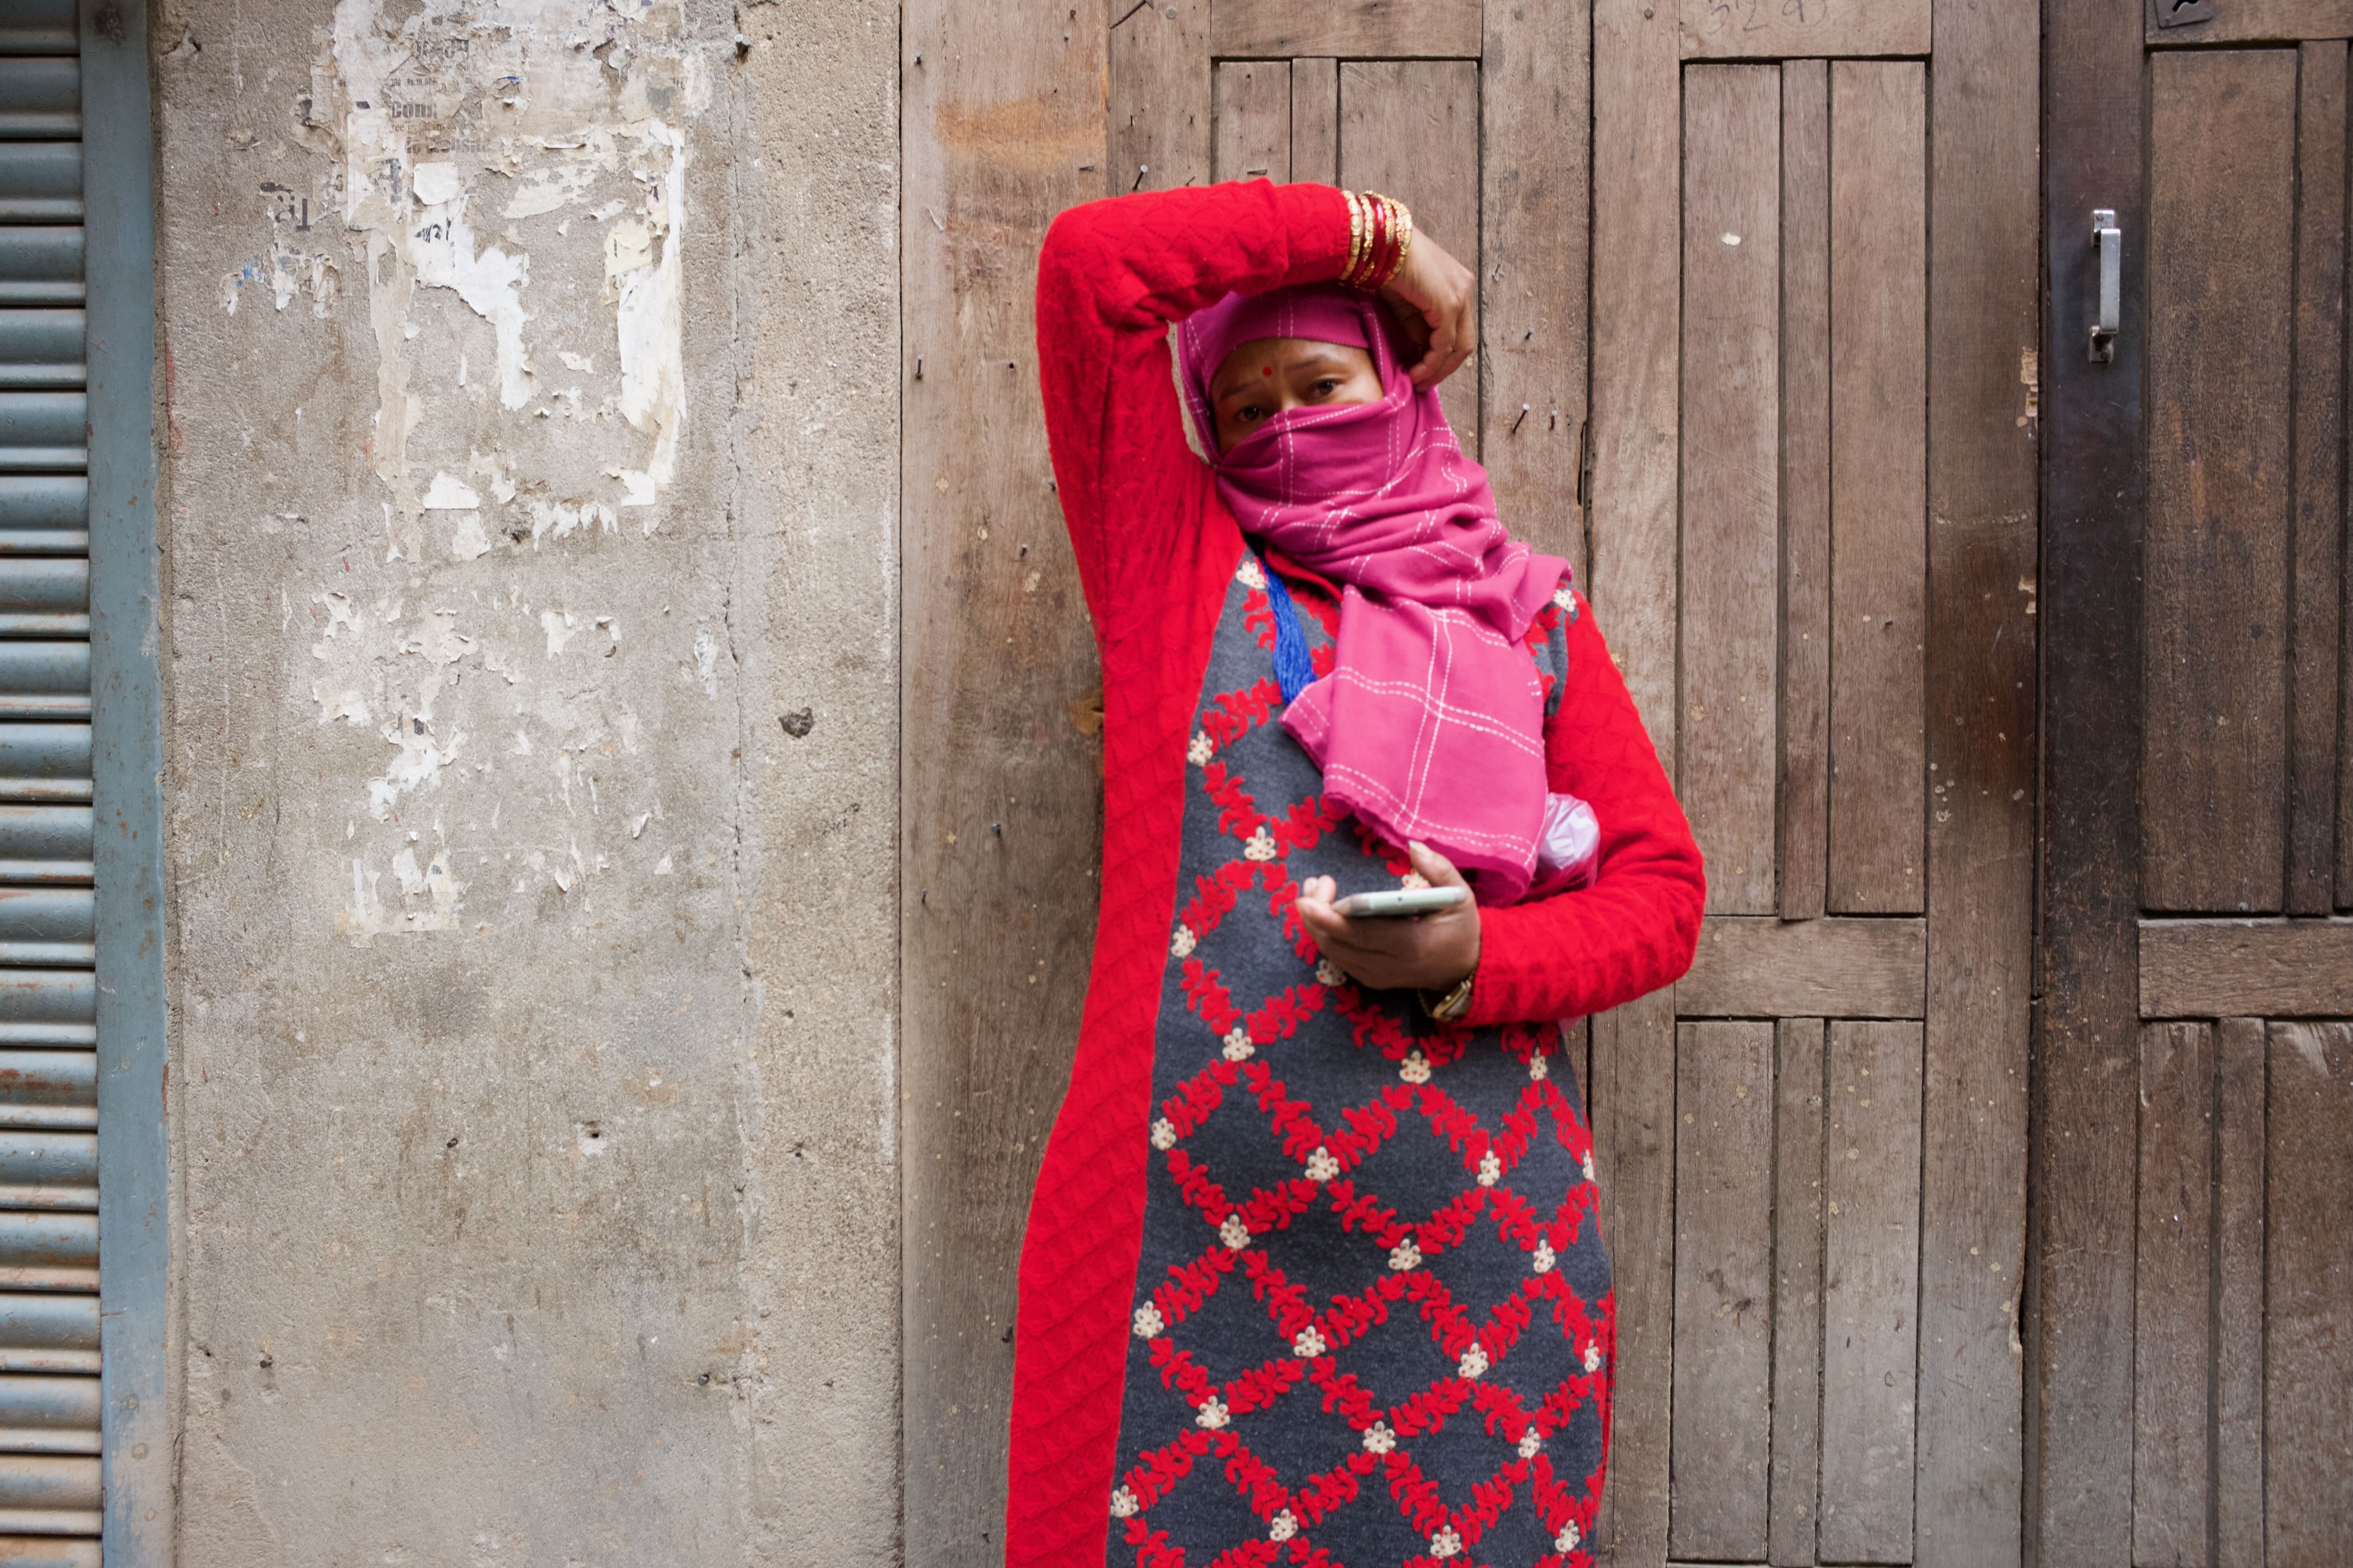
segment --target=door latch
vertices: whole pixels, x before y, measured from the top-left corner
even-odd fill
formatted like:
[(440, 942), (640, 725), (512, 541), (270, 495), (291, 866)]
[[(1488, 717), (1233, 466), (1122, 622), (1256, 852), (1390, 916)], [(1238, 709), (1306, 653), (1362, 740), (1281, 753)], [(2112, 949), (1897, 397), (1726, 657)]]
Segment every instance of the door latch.
[(2097, 363), (2112, 363), (2121, 314), (2121, 234), (2115, 209), (2094, 209), (2092, 214), (2092, 242), (2098, 259), (2098, 297), (2094, 319), (2089, 331), (2089, 360)]

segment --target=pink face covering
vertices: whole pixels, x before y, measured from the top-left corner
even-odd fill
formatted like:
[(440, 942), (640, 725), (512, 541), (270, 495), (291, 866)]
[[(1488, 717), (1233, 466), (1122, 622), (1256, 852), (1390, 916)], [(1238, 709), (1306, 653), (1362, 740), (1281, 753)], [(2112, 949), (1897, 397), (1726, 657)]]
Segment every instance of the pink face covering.
[(1324, 771), (1326, 795), (1393, 842), (1425, 841), (1461, 868), (1483, 904), (1509, 904), (1529, 892), (1546, 812), (1541, 684), (1522, 640), (1533, 618), (1569, 575), (1567, 563), (1511, 539), (1500, 521), (1483, 468), (1461, 453), (1432, 389), (1416, 390), (1401, 365), (1402, 334), (1376, 300), (1331, 284), (1229, 297), (1178, 324), (1176, 339), (1186, 412), (1206, 454), (1216, 453), (1210, 381), (1234, 346), (1261, 338), (1298, 337), (1368, 348), (1385, 392), (1373, 405), (1292, 408), (1267, 420), (1223, 457), (1210, 457), (1220, 494), (1246, 534), (1344, 586), (1334, 674), (1311, 683), (1285, 710), (1283, 724)]

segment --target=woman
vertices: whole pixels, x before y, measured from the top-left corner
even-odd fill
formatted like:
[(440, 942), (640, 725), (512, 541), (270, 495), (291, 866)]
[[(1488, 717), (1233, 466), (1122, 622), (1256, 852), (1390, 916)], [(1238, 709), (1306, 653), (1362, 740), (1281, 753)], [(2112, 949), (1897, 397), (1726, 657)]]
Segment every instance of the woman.
[[(1105, 679), (1105, 846), (1095, 961), (1071, 1085), (1047, 1149), (1022, 1254), (1007, 1544), (1009, 1563), (1554, 1564), (1585, 1563), (1607, 1448), (1613, 1331), (1586, 1123), (1554, 1021), (1609, 1008), (1673, 980), (1691, 962), (1704, 895), (1699, 857), (1637, 714), (1564, 564), (1508, 539), (1482, 472), (1448, 433), (1433, 387), (1469, 354), (1472, 279), (1387, 198), (1260, 182), (1099, 201), (1061, 215), (1042, 249), (1038, 300), (1042, 382), (1057, 481), (1096, 629)], [(1345, 918), (1339, 894), (1416, 884), (1477, 888), (1478, 901), (1410, 921)], [(1545, 852), (1584, 802), (1599, 820), (1599, 854), (1579, 868)]]

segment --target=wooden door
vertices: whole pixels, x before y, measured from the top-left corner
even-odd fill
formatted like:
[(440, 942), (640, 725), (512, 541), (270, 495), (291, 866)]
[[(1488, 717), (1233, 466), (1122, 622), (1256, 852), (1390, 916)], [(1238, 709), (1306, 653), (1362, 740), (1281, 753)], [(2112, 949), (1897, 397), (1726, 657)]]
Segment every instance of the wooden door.
[(1011, 10), (979, 0), (912, 0), (905, 23), (906, 516), (903, 812), (907, 1549), (910, 1563), (988, 1563), (1000, 1517), (1014, 1264), (1031, 1173), (1063, 1085), (1085, 975), (1098, 821), (1090, 650), (1039, 429), (1029, 299), (1038, 238), (1060, 207), (1100, 195), (1238, 177), (1332, 180), (1394, 194), (1482, 279), (1481, 353), (1444, 397), (1517, 531), (1572, 559), (1710, 858), (1712, 895), (1698, 966), (1678, 987), (1590, 1022), (1583, 1061), (1618, 1287), (1619, 1394), (1601, 1561), (1992, 1564), (2019, 1560), (2021, 1384), (2015, 1332), (2022, 1268), (2034, 674), (2036, 10), (2023, 0), (1883, 0), (1870, 5), (1600, 0), (1166, 0)]
[[(2093, 1564), (2351, 1564), (2353, 1554), (2353, 771), (2347, 768), (2346, 365), (2348, 48), (2353, 9), (2345, 0), (2213, 0), (2142, 6), (2055, 0), (2052, 11), (2050, 529), (2043, 1119), (2037, 1173), (2034, 1525), (2043, 1562)], [(2112, 360), (2094, 359), (2088, 340), (2099, 286), (2090, 211), (2118, 214), (2124, 307)]]

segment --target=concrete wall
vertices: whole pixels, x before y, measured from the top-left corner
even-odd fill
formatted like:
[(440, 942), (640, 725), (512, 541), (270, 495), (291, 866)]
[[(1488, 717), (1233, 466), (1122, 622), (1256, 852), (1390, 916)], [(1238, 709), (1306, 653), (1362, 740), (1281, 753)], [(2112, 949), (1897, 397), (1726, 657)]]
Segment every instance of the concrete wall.
[(183, 0), (156, 13), (161, 301), (168, 408), (166, 672), (183, 1558), (193, 1568), (267, 1563), (857, 1563), (895, 1556), (899, 1300), (894, 1076), (898, 365), (895, 7), (874, 0), (735, 6), (711, 0)]

